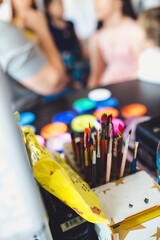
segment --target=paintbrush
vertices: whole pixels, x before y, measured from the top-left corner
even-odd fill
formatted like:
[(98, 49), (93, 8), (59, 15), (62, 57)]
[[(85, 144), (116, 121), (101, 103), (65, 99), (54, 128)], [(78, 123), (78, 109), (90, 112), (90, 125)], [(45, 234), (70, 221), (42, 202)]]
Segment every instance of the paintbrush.
[(137, 136), (136, 138), (134, 150), (134, 155), (131, 165), (131, 172), (132, 174), (136, 172), (136, 166), (137, 158), (137, 154), (139, 143), (139, 137)]
[(123, 128), (121, 124), (119, 124), (117, 136), (117, 143), (118, 141), (117, 148), (117, 171), (118, 169), (117, 173), (118, 179), (119, 177), (119, 173), (121, 165), (122, 155), (122, 150), (123, 136)]
[(109, 144), (107, 157), (107, 161), (106, 176), (106, 182), (107, 184), (110, 180), (111, 171), (112, 159), (112, 142), (113, 130), (111, 130), (109, 138)]
[(113, 130), (112, 119), (112, 114), (108, 116), (108, 122), (107, 120), (108, 128), (108, 139), (110, 136), (112, 128)]
[(97, 167), (97, 185), (100, 181), (100, 164), (101, 160), (100, 145), (100, 129), (97, 133), (97, 154), (96, 158), (97, 156), (96, 161), (97, 165), (96, 163)]
[(84, 134), (82, 131), (79, 135), (80, 141), (80, 154), (81, 162), (81, 166), (84, 170)]
[(91, 124), (89, 122), (89, 129), (88, 140), (90, 143), (91, 139)]
[(72, 143), (72, 147), (74, 155), (75, 161), (77, 161), (76, 151), (76, 147), (75, 138), (74, 132), (71, 132)]
[(81, 155), (80, 146), (80, 142), (77, 142), (76, 145), (76, 149), (77, 161), (78, 167), (81, 167)]
[(93, 153), (92, 158), (92, 182), (93, 186), (91, 187), (95, 187), (96, 185), (96, 171), (97, 173), (96, 164), (96, 146), (94, 142), (93, 147), (93, 151), (92, 155)]
[(158, 170), (158, 185), (160, 185), (160, 140), (158, 143), (157, 150), (156, 163)]
[(113, 139), (113, 151), (112, 166), (112, 173), (113, 179), (117, 179), (116, 178), (117, 173), (116, 175), (117, 172), (117, 139), (115, 136)]
[[(106, 155), (105, 157), (107, 160), (107, 156), (109, 144), (109, 138), (112, 127), (113, 129), (112, 124), (112, 115), (109, 115), (107, 118), (107, 124), (106, 131), (105, 146)], [(105, 167), (106, 170), (106, 165)], [(104, 163), (106, 164), (106, 162)]]
[(85, 128), (84, 134), (85, 138), (84, 142), (85, 154), (84, 152), (85, 158), (85, 180), (88, 184), (89, 180), (89, 166), (88, 151), (88, 139), (89, 129), (87, 128)]
[(105, 153), (106, 155), (105, 146), (106, 131), (107, 125), (107, 114), (103, 114), (101, 118), (101, 167), (100, 171), (102, 176), (103, 176), (105, 167)]
[(125, 143), (123, 155), (121, 166), (120, 173), (120, 178), (123, 177), (124, 173), (125, 167), (127, 156), (129, 144), (130, 139), (131, 135), (131, 130), (130, 130), (126, 140)]

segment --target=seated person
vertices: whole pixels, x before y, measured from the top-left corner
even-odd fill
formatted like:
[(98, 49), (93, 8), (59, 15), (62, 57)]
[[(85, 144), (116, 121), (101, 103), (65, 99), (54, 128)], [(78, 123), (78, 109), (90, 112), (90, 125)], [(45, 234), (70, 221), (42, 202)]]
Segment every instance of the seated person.
[(73, 87), (79, 86), (80, 87), (85, 85), (89, 74), (89, 66), (88, 62), (85, 58), (84, 47), (82, 47), (82, 44), (76, 35), (73, 23), (69, 21), (65, 21), (63, 17), (63, 5), (62, 0), (44, 0), (47, 18), (48, 18), (48, 25), (56, 45), (61, 55), (63, 60), (66, 67), (67, 73), (70, 77), (73, 82)]
[(22, 26), (29, 28), (35, 33), (38, 38), (40, 48), (35, 43), (25, 36), (24, 31), (10, 22), (4, 22), (0, 20), (0, 63), (4, 71), (8, 77), (9, 84), (12, 92), (12, 96), (13, 110), (23, 111), (31, 107), (39, 101), (39, 95), (47, 95), (61, 92), (65, 87), (67, 83), (67, 78), (65, 74), (65, 70), (59, 54), (52, 40), (47, 24), (46, 18), (42, 14), (31, 8), (32, 1), (28, 0), (27, 1), (21, 0), (11, 0), (13, 11), (14, 9), (14, 14)]
[[(95, 6), (95, 10), (98, 20), (103, 22), (103, 27), (95, 33), (91, 39), (90, 45), (90, 52), (91, 72), (88, 84), (88, 87), (92, 88), (98, 86), (104, 86), (115, 83), (135, 79), (137, 72), (137, 57), (134, 51), (134, 47), (132, 46), (134, 41), (134, 32), (137, 26), (135, 20), (127, 15), (128, 13), (124, 10), (131, 10), (131, 6), (130, 1), (126, 0), (108, 0), (106, 3), (106, 0), (94, 0)], [(126, 8), (127, 2), (130, 7)]]
[(140, 52), (139, 61), (139, 65), (138, 78), (143, 81), (160, 84), (160, 7), (150, 9), (143, 12), (139, 15), (138, 21), (140, 33), (139, 37), (140, 41), (139, 45), (141, 44), (143, 47), (143, 51)]

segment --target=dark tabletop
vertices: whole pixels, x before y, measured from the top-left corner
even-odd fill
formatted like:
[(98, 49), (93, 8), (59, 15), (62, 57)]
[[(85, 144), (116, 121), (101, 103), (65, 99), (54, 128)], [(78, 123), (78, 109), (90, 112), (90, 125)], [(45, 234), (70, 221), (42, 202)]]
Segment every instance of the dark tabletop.
[[(160, 115), (160, 85), (152, 84), (143, 82), (136, 80), (110, 85), (105, 88), (109, 89), (112, 93), (112, 97), (117, 98), (119, 102), (118, 110), (120, 110), (126, 105), (133, 103), (140, 103), (146, 106), (148, 110), (147, 115), (152, 117)], [(80, 91), (76, 91), (66, 95), (65, 96), (53, 101), (40, 103), (34, 108), (30, 110), (35, 113), (36, 119), (34, 124), (37, 130), (38, 135), (42, 127), (43, 127), (47, 124), (51, 123), (53, 116), (57, 113), (69, 110), (73, 110), (72, 106), (75, 100), (82, 98), (87, 98), (89, 89), (84, 89)], [(119, 114), (119, 118), (123, 118)]]
[[(112, 91), (112, 97), (118, 99), (119, 103), (118, 109), (121, 110), (125, 106), (129, 104), (136, 103), (140, 103), (146, 106), (148, 110), (147, 115), (154, 117), (160, 115), (160, 85), (152, 84), (138, 81), (137, 79), (133, 81), (125, 82), (112, 85), (105, 87)], [(69, 110), (73, 110), (72, 106), (75, 100), (82, 98), (87, 98), (89, 90), (85, 88), (84, 90), (71, 93), (65, 96), (53, 101), (40, 103), (34, 108), (29, 110), (35, 113), (36, 117), (34, 124), (37, 130), (37, 134), (39, 134), (42, 127), (43, 127), (47, 124), (51, 123), (53, 116), (57, 113)], [(118, 117), (123, 119), (121, 115)], [(51, 227), (52, 230), (52, 226)]]

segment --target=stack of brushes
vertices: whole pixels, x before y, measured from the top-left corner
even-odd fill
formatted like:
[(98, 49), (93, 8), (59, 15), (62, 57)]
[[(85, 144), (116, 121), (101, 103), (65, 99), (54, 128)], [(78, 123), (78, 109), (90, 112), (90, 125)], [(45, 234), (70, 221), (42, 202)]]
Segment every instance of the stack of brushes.
[(139, 142), (138, 137), (136, 138), (134, 154), (133, 162), (127, 166), (127, 174), (126, 171), (126, 163), (127, 155), (131, 133), (131, 131), (129, 131), (127, 139), (126, 139), (123, 153), (122, 155), (123, 133), (123, 128), (120, 123), (117, 135), (113, 131), (112, 119), (112, 115), (107, 116), (106, 114), (103, 114), (101, 118), (101, 128), (95, 134), (91, 134), (91, 127), (89, 122), (89, 127), (85, 129), (84, 133), (80, 133), (78, 141), (75, 141), (75, 136), (73, 132), (71, 133), (72, 139), (72, 148), (74, 153), (74, 157), (77, 164), (85, 180), (91, 187), (95, 187), (100, 185), (120, 178), (136, 171), (136, 163), (137, 151)]

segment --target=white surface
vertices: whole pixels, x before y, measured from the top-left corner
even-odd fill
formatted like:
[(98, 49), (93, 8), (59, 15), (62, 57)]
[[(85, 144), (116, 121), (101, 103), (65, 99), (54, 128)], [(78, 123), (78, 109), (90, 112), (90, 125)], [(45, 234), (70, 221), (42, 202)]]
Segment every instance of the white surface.
[[(95, 192), (100, 199), (100, 204), (106, 216), (110, 221), (112, 217), (115, 223), (118, 223), (122, 221), (126, 218), (132, 215), (136, 214), (140, 212), (148, 209), (155, 206), (160, 206), (160, 193), (157, 188), (152, 188), (154, 185), (153, 179), (147, 174), (143, 171), (137, 173), (124, 178), (124, 184), (120, 184), (116, 186), (115, 182), (109, 183), (99, 187), (95, 189)], [(145, 197), (149, 199), (149, 203), (147, 205), (144, 201)], [(110, 189), (105, 195), (103, 191), (107, 189)], [(131, 208), (129, 208), (129, 204), (131, 204), (134, 206)]]
[(19, 130), (17, 126), (11, 110), (11, 104), (9, 101), (9, 89), (6, 84), (5, 78), (0, 69), (0, 138), (0, 240), (33, 240), (33, 235), (39, 235), (41, 240), (47, 240), (52, 239), (51, 236), (46, 233), (46, 227), (44, 208), (42, 203), (40, 197), (33, 175), (24, 143), (22, 140), (21, 132)]
[[(126, 218), (140, 212), (155, 206), (160, 206), (160, 193), (157, 188), (153, 188), (155, 183), (149, 175), (143, 171), (142, 171), (128, 177), (123, 180), (124, 184), (120, 184), (116, 186), (115, 182), (109, 183), (99, 187), (95, 188), (94, 191), (100, 199), (100, 204), (106, 216), (110, 221), (112, 218), (115, 223), (119, 223)], [(152, 236), (156, 234), (159, 227), (160, 229), (160, 217), (158, 217), (141, 224), (142, 229), (137, 230), (129, 231), (124, 240), (155, 240), (158, 238)], [(108, 227), (104, 224), (96, 224), (95, 229), (98, 235), (99, 240), (109, 240)], [(147, 204), (143, 202), (145, 198), (149, 199), (149, 203)], [(133, 205), (133, 207), (129, 209), (129, 203)], [(119, 234), (113, 238), (117, 240), (117, 238)]]
[(101, 88), (93, 90), (88, 93), (88, 97), (89, 99), (97, 102), (106, 100), (112, 96), (110, 95), (112, 95), (110, 90)]

